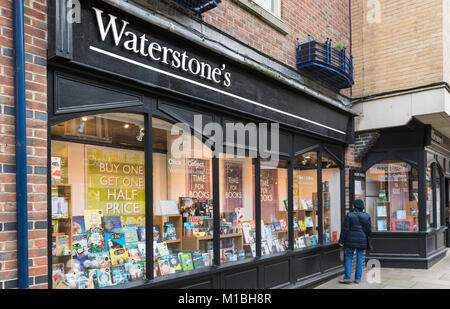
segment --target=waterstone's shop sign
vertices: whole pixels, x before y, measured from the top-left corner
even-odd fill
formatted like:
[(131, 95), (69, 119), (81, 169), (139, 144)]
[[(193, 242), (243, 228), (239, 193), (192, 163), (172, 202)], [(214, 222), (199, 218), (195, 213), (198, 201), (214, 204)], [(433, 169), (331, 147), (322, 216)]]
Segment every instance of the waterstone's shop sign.
[[(266, 75), (239, 64), (198, 44), (194, 37), (190, 40), (112, 7), (106, 6), (101, 1), (87, 0), (81, 3), (80, 23), (71, 24), (73, 45), (71, 60), (73, 64), (85, 66), (113, 74), (119, 78), (124, 78), (175, 95), (182, 95), (184, 99), (194, 100), (201, 103), (205, 103), (220, 109), (226, 109), (231, 112), (235, 111), (263, 119), (267, 122), (276, 122), (335, 139), (341, 142), (346, 141), (346, 133), (349, 127), (350, 116), (347, 112), (330, 108), (330, 106), (276, 81)], [(55, 41), (63, 39), (55, 33)], [(77, 105), (88, 100), (73, 101)], [(69, 105), (66, 97), (59, 99)], [(64, 46), (71, 44), (60, 44)]]
[(226, 65), (223, 64), (219, 67), (214, 67), (209, 64), (192, 57), (189, 57), (186, 51), (178, 51), (148, 40), (145, 34), (138, 36), (134, 32), (126, 30), (130, 22), (123, 20), (118, 21), (116, 16), (108, 14), (105, 23), (103, 19), (103, 11), (97, 8), (91, 7), (95, 11), (98, 29), (103, 42), (108, 36), (112, 36), (116, 47), (122, 44), (123, 48), (129, 51), (133, 52), (149, 59), (163, 64), (175, 69), (180, 69), (185, 72), (188, 72), (203, 79), (228, 87), (231, 85), (231, 73), (226, 71)]

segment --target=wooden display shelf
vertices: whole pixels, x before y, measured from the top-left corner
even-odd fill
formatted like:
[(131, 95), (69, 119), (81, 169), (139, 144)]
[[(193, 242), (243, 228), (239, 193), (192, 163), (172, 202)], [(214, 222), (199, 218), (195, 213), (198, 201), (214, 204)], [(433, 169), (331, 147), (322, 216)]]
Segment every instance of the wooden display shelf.
[[(192, 251), (199, 250), (201, 241), (210, 241), (214, 240), (212, 235), (207, 235), (209, 236), (195, 237), (196, 236), (190, 237), (183, 237), (182, 244), (182, 251), (186, 252), (187, 251)], [(236, 233), (234, 234), (224, 234), (220, 235), (220, 239), (224, 239), (235, 238), (238, 240), (235, 243), (237, 250), (241, 250), (243, 247), (243, 235), (240, 233)]]
[[(294, 210), (293, 215), (293, 217), (297, 219), (297, 223), (301, 219), (304, 223), (305, 221), (305, 217), (310, 217), (312, 218), (314, 227), (306, 228), (306, 231), (299, 231), (298, 229), (294, 229), (294, 236), (296, 239), (299, 235), (303, 235), (307, 233), (310, 234), (315, 234), (317, 227), (316, 217), (317, 211), (312, 209), (308, 210), (301, 209), (299, 210)], [(288, 222), (288, 212), (286, 211), (277, 211), (276, 213), (276, 217), (278, 220), (282, 219), (286, 221), (287, 224)]]
[[(373, 210), (373, 225), (374, 223), (373, 230), (375, 231), (379, 231), (377, 222), (380, 220), (386, 220), (386, 231), (390, 231), (391, 229), (391, 207), (390, 202), (386, 201), (374, 201)], [(386, 207), (386, 216), (378, 216), (377, 209), (377, 207)]]
[[(182, 244), (182, 215), (155, 215), (154, 218), (154, 225), (160, 226), (159, 227), (159, 228), (161, 235), (161, 240), (165, 242), (169, 246), (173, 249), (180, 250), (181, 250)], [(167, 222), (172, 222), (174, 225), (176, 232), (177, 239), (175, 240), (165, 240), (164, 237), (164, 223), (166, 223)]]
[[(64, 197), (68, 203), (67, 218), (55, 217), (52, 216), (52, 242), (56, 242), (56, 233), (65, 234), (63, 235), (68, 236), (68, 250), (70, 250), (70, 253), (65, 255), (52, 255), (52, 261), (54, 264), (59, 263), (63, 263), (65, 267), (65, 273), (71, 270), (72, 265), (71, 260), (72, 262), (72, 201), (71, 194), (72, 186), (68, 184), (51, 184), (51, 197)], [(53, 223), (56, 221), (56, 228)]]

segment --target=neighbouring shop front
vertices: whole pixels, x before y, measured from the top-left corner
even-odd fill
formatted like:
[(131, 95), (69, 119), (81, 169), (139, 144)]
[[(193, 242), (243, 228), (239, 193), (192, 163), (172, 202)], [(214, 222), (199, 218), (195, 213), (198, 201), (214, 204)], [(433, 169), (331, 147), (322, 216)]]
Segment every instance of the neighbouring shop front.
[(372, 216), (372, 243), (375, 249), (369, 252), (367, 258), (372, 258), (380, 260), (382, 266), (389, 267), (416, 268), (429, 268), (446, 255), (446, 248), (448, 244), (448, 226), (449, 222), (448, 211), (448, 180), (450, 164), (450, 144), (448, 139), (428, 125), (423, 124), (417, 120), (413, 120), (406, 126), (379, 130), (380, 136), (363, 160), (362, 170), (354, 170), (351, 174), (351, 199), (362, 199), (366, 201), (367, 211)]
[[(50, 8), (50, 42), (55, 41), (55, 46), (49, 47), (49, 206), (49, 283), (54, 288), (263, 288), (311, 286), (343, 271), (337, 242), (345, 209), (344, 153), (346, 145), (353, 140), (353, 120), (351, 114), (292, 89), (258, 72), (251, 70), (171, 33), (97, 1), (82, 1), (81, 23), (68, 24), (65, 18), (67, 11), (57, 3)], [(268, 160), (273, 148), (271, 133), (277, 133), (271, 123), (279, 123), (279, 161)], [(227, 125), (237, 125), (236, 138), (230, 144), (229, 131), (217, 134), (215, 123), (226, 129)], [(247, 138), (241, 142), (237, 138), (245, 129)], [(269, 133), (264, 136), (264, 123), (269, 123)], [(261, 143), (267, 143), (266, 152), (260, 148)]]

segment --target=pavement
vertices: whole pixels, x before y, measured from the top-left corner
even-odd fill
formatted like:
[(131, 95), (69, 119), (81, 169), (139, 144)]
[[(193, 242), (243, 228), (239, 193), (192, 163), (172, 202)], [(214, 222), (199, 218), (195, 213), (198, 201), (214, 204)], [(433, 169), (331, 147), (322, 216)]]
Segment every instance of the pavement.
[[(352, 283), (350, 284), (339, 284), (338, 281), (344, 277), (342, 275), (319, 286), (315, 289), (450, 289), (450, 253), (446, 257), (427, 270), (390, 268), (381, 268), (377, 282), (371, 283), (367, 281), (374, 281), (374, 269), (370, 270), (371, 272), (367, 277), (368, 268), (364, 269), (363, 274), (363, 278), (359, 284)], [(354, 272), (352, 275), (352, 280), (354, 277)]]

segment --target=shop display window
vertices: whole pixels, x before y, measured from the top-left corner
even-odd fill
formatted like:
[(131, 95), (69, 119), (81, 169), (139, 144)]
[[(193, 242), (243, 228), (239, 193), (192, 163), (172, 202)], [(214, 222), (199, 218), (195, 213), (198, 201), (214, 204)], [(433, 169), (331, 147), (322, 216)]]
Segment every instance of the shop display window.
[[(371, 167), (366, 174), (366, 210), (371, 216), (374, 231), (400, 231), (404, 232), (411, 231), (418, 231), (419, 227), (418, 188), (418, 171), (407, 163), (398, 161), (385, 161)], [(429, 197), (430, 193), (431, 186), (427, 190)]]
[(153, 177), (153, 239), (154, 277), (166, 276), (172, 274), (206, 268), (213, 265), (213, 235), (212, 154), (210, 149), (203, 145), (202, 141), (193, 135), (182, 135), (183, 131), (172, 132), (172, 124), (153, 117), (152, 122)]
[(52, 287), (58, 289), (91, 289), (121, 284), (145, 278), (146, 245), (145, 240), (145, 164), (143, 136), (144, 117), (142, 115), (110, 113), (83, 117), (53, 125), (51, 129), (51, 223), (52, 241)]
[(294, 249), (306, 247), (315, 246), (319, 244), (318, 229), (318, 187), (318, 173), (317, 168), (318, 152), (310, 152), (299, 156), (294, 161), (293, 189), (294, 207), (293, 225), (294, 231)]
[(219, 161), (220, 206), (220, 250), (221, 264), (256, 257), (256, 241), (255, 202), (254, 169), (255, 159), (250, 157), (232, 156), (228, 154), (219, 154)]
[(427, 195), (426, 204), (426, 215), (427, 229), (429, 229), (434, 226), (434, 218), (433, 213), (434, 209), (433, 202), (433, 194), (434, 188), (432, 180), (432, 176), (433, 174), (432, 169), (434, 169), (434, 164), (432, 164), (427, 167), (426, 172), (426, 197)]
[(331, 157), (327, 154), (323, 152), (322, 161), (322, 200), (323, 206), (322, 210), (323, 238), (323, 244), (337, 242), (340, 234), (341, 226), (341, 169)]
[(262, 228), (261, 235), (262, 239), (261, 248), (261, 254), (266, 255), (284, 252), (289, 249), (288, 239), (288, 161), (283, 160), (275, 162), (261, 160), (260, 175), (261, 205), (261, 217), (262, 221), (261, 228)]

